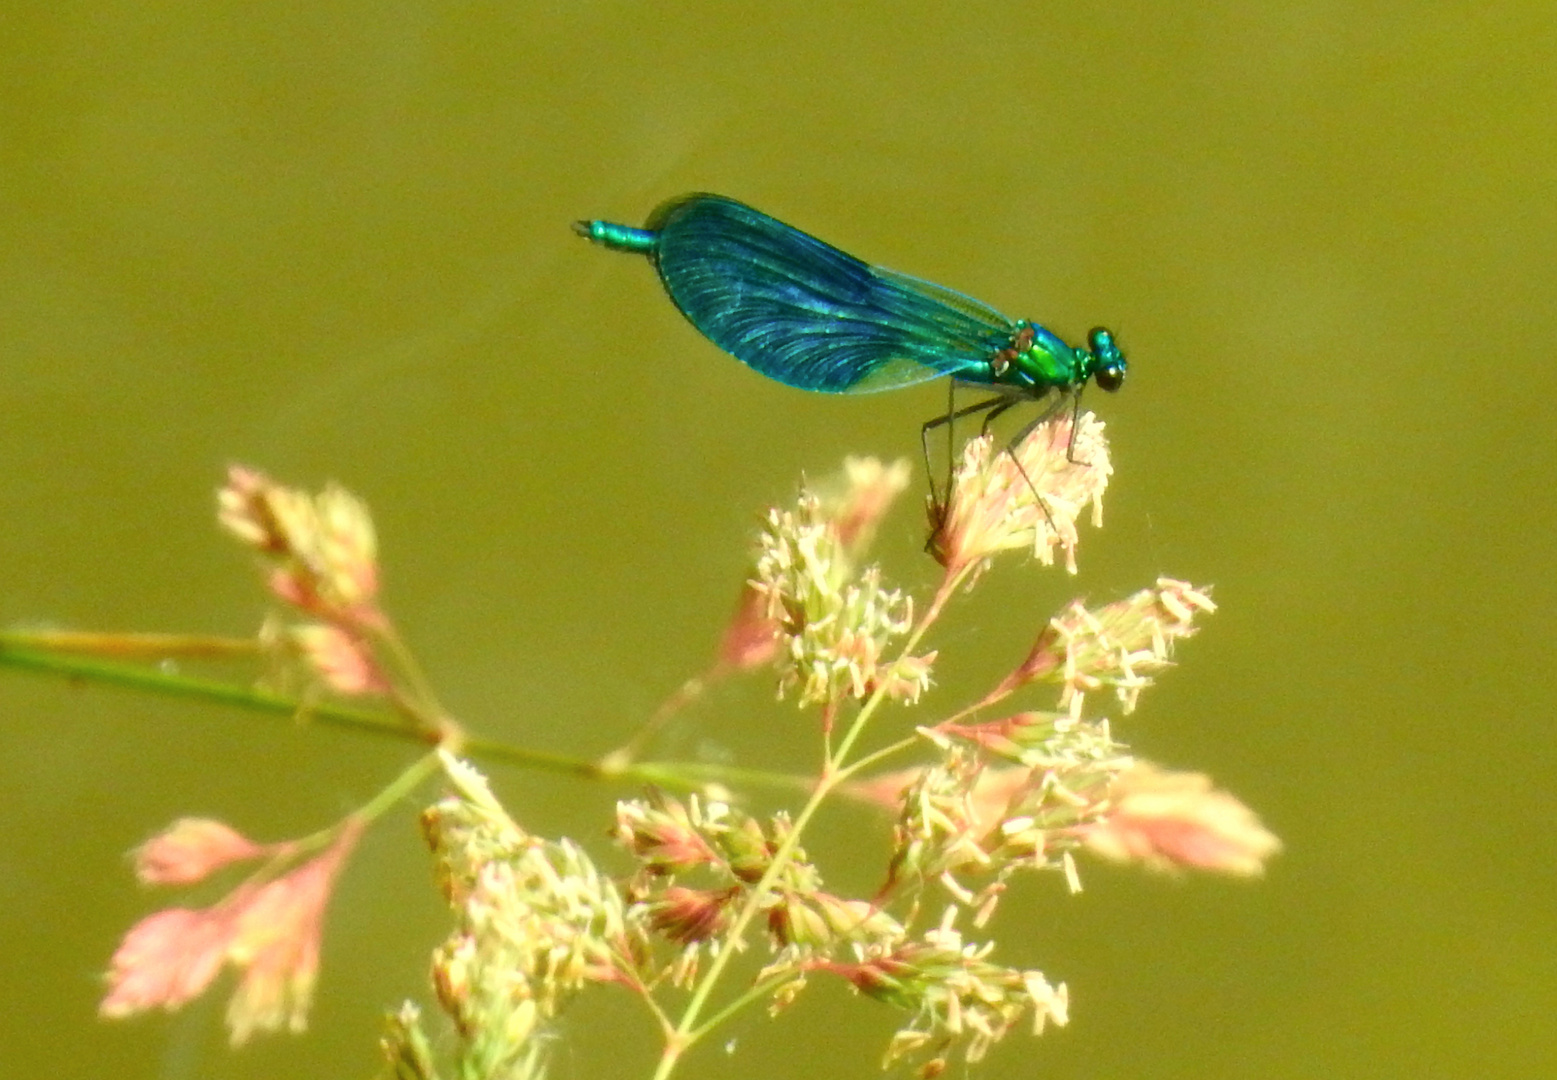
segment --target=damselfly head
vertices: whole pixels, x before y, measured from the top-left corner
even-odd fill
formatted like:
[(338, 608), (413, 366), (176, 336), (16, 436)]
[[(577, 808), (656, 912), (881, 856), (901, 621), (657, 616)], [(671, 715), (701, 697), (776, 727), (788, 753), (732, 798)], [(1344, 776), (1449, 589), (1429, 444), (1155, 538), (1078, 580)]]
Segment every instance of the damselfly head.
[(1088, 348), (1092, 356), (1094, 380), (1099, 388), (1109, 392), (1117, 391), (1122, 385), (1127, 372), (1128, 365), (1122, 352), (1110, 331), (1102, 327), (1096, 327), (1088, 332)]

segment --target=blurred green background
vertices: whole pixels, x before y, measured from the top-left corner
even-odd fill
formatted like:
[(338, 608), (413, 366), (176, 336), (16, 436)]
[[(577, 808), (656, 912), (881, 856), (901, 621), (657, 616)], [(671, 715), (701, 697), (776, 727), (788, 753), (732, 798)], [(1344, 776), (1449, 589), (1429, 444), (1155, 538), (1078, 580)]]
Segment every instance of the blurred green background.
[[(594, 755), (613, 745), (707, 657), (741, 576), (759, 508), (849, 453), (916, 454), (918, 424), (944, 403), (939, 385), (861, 399), (802, 394), (755, 376), (685, 326), (643, 263), (587, 248), (566, 227), (582, 215), (637, 221), (665, 196), (705, 189), (740, 197), (868, 259), (951, 285), (1075, 339), (1095, 322), (1119, 332), (1133, 365), (1123, 393), (1090, 399), (1110, 424), (1117, 470), (1105, 530), (1086, 534), (1078, 580), (1011, 561), (947, 619), (933, 708), (981, 693), (1071, 594), (1108, 600), (1166, 573), (1213, 585), (1222, 608), (1118, 732), (1148, 758), (1209, 773), (1255, 808), (1288, 845), (1263, 883), (1170, 879), (1089, 866), (1078, 898), (1050, 879), (1024, 881), (1001, 914), (1002, 956), (1070, 983), (1073, 1025), (1037, 1040), (1013, 1036), (977, 1074), (1007, 1077), (1528, 1077), (1557, 1074), (1557, 868), (1551, 834), (1554, 564), (1552, 288), (1557, 282), (1557, 36), (1549, 4), (490, 4), (64, 3), (9, 6), (0, 50), (0, 619), (18, 625), (250, 633), (266, 609), (245, 557), (212, 526), (213, 490), (233, 460), (303, 485), (338, 479), (371, 501), (381, 531), (389, 604), (451, 705), (474, 729), (524, 745)], [(265, 839), (311, 831), (393, 777), (409, 747), (13, 672), (0, 677), (6, 841), (0, 848), (0, 1043), (14, 1075), (153, 1077), (363, 1076), (375, 1070), (380, 1010), (425, 991), (426, 954), (445, 929), (409, 807), (369, 835), (333, 904), (312, 1031), (227, 1051), (218, 996), (175, 1016), (99, 1024), (99, 975), (121, 931), (159, 902), (132, 884), (121, 854), (177, 815), (216, 814)], [(687, 1063), (687, 1076), (871, 1076), (895, 1016), (822, 986), (777, 1024), (753, 1015)], [(803, 770), (815, 760), (815, 726), (757, 685), (724, 687), (660, 742), (663, 753)], [(610, 992), (589, 997), (565, 1021), (556, 1077), (647, 1076), (655, 1038), (640, 1009)], [(601, 842), (615, 790), (497, 769), (497, 789), (532, 828)], [(876, 870), (848, 857), (881, 823), (840, 812), (811, 846), (839, 889), (870, 890)], [(933, 578), (912, 498), (886, 526), (881, 553), (896, 581), (923, 590)]]

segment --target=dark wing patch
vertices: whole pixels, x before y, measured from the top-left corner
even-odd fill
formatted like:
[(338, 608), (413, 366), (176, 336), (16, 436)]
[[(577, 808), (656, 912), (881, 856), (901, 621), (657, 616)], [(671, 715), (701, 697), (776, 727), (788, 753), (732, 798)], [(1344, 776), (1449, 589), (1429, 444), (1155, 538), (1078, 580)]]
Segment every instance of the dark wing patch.
[(653, 256), (667, 292), (686, 317), (710, 340), (763, 374), (794, 387), (825, 392), (863, 392), (913, 384), (943, 375), (980, 374), (991, 356), (1009, 343), (1017, 324), (989, 307), (952, 290), (870, 265), (743, 204), (715, 195), (690, 195), (666, 204), (652, 215), (648, 225), (660, 234)]

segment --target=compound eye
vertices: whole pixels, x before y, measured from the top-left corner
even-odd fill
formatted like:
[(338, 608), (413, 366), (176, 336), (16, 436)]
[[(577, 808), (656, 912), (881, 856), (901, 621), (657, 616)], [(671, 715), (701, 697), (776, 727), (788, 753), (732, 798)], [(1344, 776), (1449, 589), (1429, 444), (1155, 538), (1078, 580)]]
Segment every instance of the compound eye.
[(1111, 331), (1102, 327), (1095, 327), (1088, 332), (1088, 344), (1090, 351), (1101, 359), (1106, 359), (1109, 354), (1118, 352)]
[(1105, 367), (1097, 370), (1094, 377), (1097, 386), (1107, 392), (1115, 392), (1121, 387), (1124, 380), (1124, 370), (1113, 367)]

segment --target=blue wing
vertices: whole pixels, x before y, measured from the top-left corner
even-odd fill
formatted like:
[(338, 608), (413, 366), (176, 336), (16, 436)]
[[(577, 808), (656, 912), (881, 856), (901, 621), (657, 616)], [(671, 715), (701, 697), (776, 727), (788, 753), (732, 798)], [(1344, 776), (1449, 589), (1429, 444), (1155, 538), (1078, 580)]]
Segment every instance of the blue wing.
[(689, 321), (714, 343), (763, 374), (797, 388), (830, 392), (873, 391), (908, 385), (948, 374), (987, 380), (988, 359), (1010, 343), (1018, 324), (990, 307), (950, 289), (870, 265), (737, 201), (709, 194), (693, 194), (671, 201), (655, 211), (646, 226), (658, 234), (652, 255), (667, 292)]

